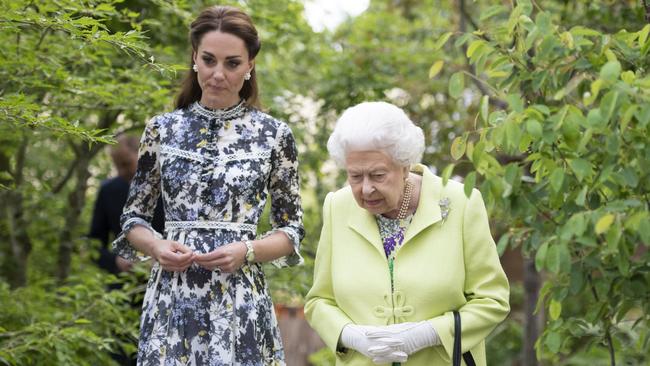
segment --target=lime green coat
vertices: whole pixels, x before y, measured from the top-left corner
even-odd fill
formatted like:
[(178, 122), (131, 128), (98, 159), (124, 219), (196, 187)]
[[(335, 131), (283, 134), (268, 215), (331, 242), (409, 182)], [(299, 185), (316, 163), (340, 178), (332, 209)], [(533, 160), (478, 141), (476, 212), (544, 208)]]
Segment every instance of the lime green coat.
[[(307, 296), (305, 310), (308, 321), (323, 339), (327, 346), (334, 351), (343, 327), (349, 323), (364, 325), (380, 325), (428, 320), (442, 339), (442, 346), (429, 347), (409, 356), (405, 366), (426, 365), (451, 365), (454, 326), (452, 311), (456, 309), (460, 311), (462, 322), (462, 351), (471, 350), (477, 365), (486, 365), (484, 339), (509, 313), (509, 284), (500, 264), (494, 241), (490, 233), (486, 210), (480, 192), (475, 189), (467, 199), (461, 184), (450, 180), (444, 187), (441, 178), (434, 175), (423, 165), (416, 165), (413, 170), (423, 176), (418, 208), (405, 234), (403, 245), (397, 249), (394, 272), (395, 291), (391, 297), (390, 278), (387, 261), (374, 215), (358, 206), (349, 187), (327, 195), (323, 210), (323, 226), (315, 261), (314, 283)], [(375, 365), (359, 352), (350, 351), (343, 354), (337, 353), (337, 365)], [(444, 197), (450, 200), (448, 215), (443, 221), (440, 202)]]

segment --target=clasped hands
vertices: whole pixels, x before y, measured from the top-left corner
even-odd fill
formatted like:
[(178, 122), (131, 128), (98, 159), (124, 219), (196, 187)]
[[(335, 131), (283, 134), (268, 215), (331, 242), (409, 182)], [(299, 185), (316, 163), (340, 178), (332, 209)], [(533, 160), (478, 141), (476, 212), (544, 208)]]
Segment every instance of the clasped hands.
[(246, 250), (246, 245), (242, 242), (235, 242), (227, 244), (207, 253), (197, 253), (193, 251), (188, 247), (176, 241), (164, 240), (159, 240), (153, 247), (152, 254), (153, 258), (160, 264), (163, 269), (170, 271), (180, 272), (185, 270), (194, 263), (196, 263), (206, 269), (211, 271), (218, 268), (223, 272), (230, 273), (234, 272), (240, 268), (245, 261)]
[(432, 325), (425, 321), (395, 324), (386, 326), (368, 326), (352, 324), (346, 325), (343, 329), (340, 340), (344, 347), (353, 349), (363, 354), (370, 359), (376, 364), (380, 364), (394, 362), (406, 362), (408, 356), (426, 347), (435, 346), (441, 344), (440, 338)]

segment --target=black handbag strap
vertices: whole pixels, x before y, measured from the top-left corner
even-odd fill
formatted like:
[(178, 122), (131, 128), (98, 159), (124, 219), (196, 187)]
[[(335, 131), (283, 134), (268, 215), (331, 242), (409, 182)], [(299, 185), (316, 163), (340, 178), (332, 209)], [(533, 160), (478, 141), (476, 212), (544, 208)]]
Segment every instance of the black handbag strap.
[[(461, 366), (461, 320), (460, 315), (458, 311), (453, 311), (454, 319), (454, 338), (453, 353), (452, 358), (453, 366)], [(464, 353), (463, 352), (462, 357), (465, 362), (467, 366), (477, 366), (470, 351), (468, 351)]]

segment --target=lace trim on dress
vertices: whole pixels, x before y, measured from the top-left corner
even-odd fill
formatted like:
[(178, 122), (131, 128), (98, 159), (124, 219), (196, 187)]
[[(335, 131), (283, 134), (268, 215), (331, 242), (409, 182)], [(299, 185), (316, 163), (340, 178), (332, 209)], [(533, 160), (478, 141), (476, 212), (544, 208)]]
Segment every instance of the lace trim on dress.
[(173, 155), (197, 161), (202, 163), (205, 158), (201, 154), (189, 151), (178, 149), (167, 145), (163, 145), (160, 149), (161, 149), (161, 153), (170, 154), (168, 155)]
[(190, 106), (191, 111), (207, 118), (215, 118), (221, 120), (228, 120), (233, 119), (239, 117), (245, 113), (246, 109), (245, 100), (242, 99), (236, 106), (231, 107), (227, 109), (218, 109), (214, 110), (206, 108), (197, 101)]
[(246, 231), (256, 233), (257, 229), (257, 225), (251, 224), (232, 222), (210, 221), (165, 221), (165, 230), (176, 229), (221, 229), (235, 231)]
[(215, 157), (210, 157), (204, 156), (198, 153), (180, 149), (165, 145), (161, 146), (161, 153), (182, 157), (202, 163), (207, 159), (212, 160), (217, 163), (222, 162), (226, 162), (242, 160), (257, 159), (266, 159), (271, 157), (271, 150), (259, 151), (241, 154), (233, 154)]
[(243, 154), (233, 154), (224, 156), (216, 157), (214, 161), (221, 162), (221, 161), (226, 162), (239, 160), (258, 159), (265, 159), (271, 157), (271, 150), (266, 150), (264, 151), (260, 151)]

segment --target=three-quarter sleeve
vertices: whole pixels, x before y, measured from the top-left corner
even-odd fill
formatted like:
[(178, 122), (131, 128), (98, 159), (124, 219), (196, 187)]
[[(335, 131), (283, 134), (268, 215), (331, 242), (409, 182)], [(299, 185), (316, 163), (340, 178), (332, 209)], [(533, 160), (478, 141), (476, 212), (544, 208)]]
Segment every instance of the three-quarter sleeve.
[(289, 127), (282, 123), (278, 129), (275, 145), (272, 152), (271, 161), (271, 170), (269, 180), (269, 188), (271, 199), (270, 221), (272, 229), (266, 236), (279, 231), (284, 232), (293, 244), (294, 252), (271, 262), (278, 267), (283, 267), (303, 264), (303, 259), (299, 253), (300, 243), (304, 236), (304, 229), (302, 221), (302, 215), (298, 169), (297, 150), (294, 138)]
[(160, 168), (158, 159), (160, 142), (158, 121), (155, 117), (147, 125), (140, 142), (138, 157), (138, 163), (136, 173), (130, 184), (129, 193), (120, 219), (120, 223), (122, 231), (113, 243), (114, 252), (125, 259), (132, 260), (144, 259), (128, 241), (126, 237), (129, 231), (137, 225), (143, 226), (149, 230), (157, 237), (162, 238), (161, 234), (155, 231), (151, 225), (156, 205), (161, 191), (160, 183), (161, 179)]
[[(467, 203), (464, 211), (462, 232), (463, 236), (463, 249), (465, 278), (463, 291), (468, 301), (459, 310), (462, 320), (461, 325), (462, 351), (464, 352), (472, 348), (485, 339), (490, 332), (506, 317), (509, 311), (509, 286), (507, 278), (500, 263), (496, 247), (490, 232), (487, 212), (480, 192), (474, 189)], [(453, 314), (449, 312), (431, 320), (439, 335), (446, 353), (450, 357), (453, 350), (454, 328)]]
[(321, 337), (330, 350), (335, 352), (341, 331), (346, 324), (350, 323), (354, 323), (338, 305), (334, 293), (332, 277), (332, 242), (331, 205), (333, 193), (329, 193), (326, 197), (323, 207), (323, 224), (314, 264), (314, 274), (312, 286), (306, 297), (305, 306), (305, 316), (309, 323)]

